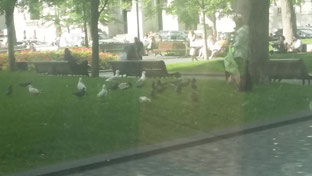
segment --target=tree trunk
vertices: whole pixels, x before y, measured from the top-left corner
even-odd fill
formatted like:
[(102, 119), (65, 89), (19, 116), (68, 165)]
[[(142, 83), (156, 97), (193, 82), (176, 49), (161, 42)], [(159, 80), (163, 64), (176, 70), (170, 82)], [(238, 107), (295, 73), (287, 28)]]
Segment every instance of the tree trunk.
[(87, 5), (83, 4), (83, 14), (84, 28), (84, 33), (85, 39), (84, 43), (86, 47), (89, 47), (88, 31), (88, 21), (86, 15), (86, 6)]
[(91, 0), (91, 33), (93, 42), (92, 43), (92, 61), (91, 65), (92, 69), (91, 74), (92, 77), (98, 77), (99, 75), (99, 47), (98, 28), (99, 13), (98, 9), (99, 5), (99, 0)]
[(213, 24), (212, 29), (212, 35), (214, 40), (216, 41), (217, 37), (217, 33), (216, 24), (217, 20), (214, 12), (213, 14), (209, 16), (209, 17)]
[(14, 44), (14, 31), (15, 31), (13, 23), (14, 15), (14, 5), (13, 7), (6, 10), (5, 11), (5, 21), (8, 33), (7, 37), (8, 39), (8, 55), (9, 69), (10, 71), (14, 71), (15, 69), (15, 61)]
[(249, 67), (249, 71), (251, 78), (253, 82), (258, 83), (265, 81), (267, 81), (266, 72), (265, 73), (266, 64), (269, 58), (269, 37), (268, 39), (269, 33), (269, 14), (270, 0), (250, 0), (250, 14), (248, 23), (250, 31), (250, 46)]
[(296, 34), (296, 16), (295, 14), (293, 5), (292, 0), (282, 0), (280, 1), (281, 5), (282, 17), (283, 30), (283, 34), (285, 37), (287, 43), (289, 44), (292, 42), (293, 38)]
[(87, 23), (88, 22), (84, 21), (84, 33), (85, 39), (84, 43), (87, 48), (89, 48), (89, 43), (88, 34), (88, 30)]
[(204, 59), (208, 59), (208, 55), (207, 50), (208, 52), (207, 41), (207, 32), (206, 23), (205, 16), (206, 18), (204, 8), (201, 8), (202, 20), (203, 25), (203, 29), (204, 39), (203, 37), (204, 43), (203, 41), (204, 45), (204, 52), (203, 50), (204, 54), (203, 52), (204, 56)]

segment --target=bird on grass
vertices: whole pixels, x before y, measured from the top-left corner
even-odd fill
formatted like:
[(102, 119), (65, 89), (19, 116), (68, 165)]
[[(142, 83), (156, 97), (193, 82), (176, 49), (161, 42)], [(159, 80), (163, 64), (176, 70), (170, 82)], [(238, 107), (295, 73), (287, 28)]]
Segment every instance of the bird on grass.
[(12, 85), (9, 85), (7, 89), (6, 94), (8, 96), (12, 94), (13, 93), (13, 89)]
[(82, 79), (80, 76), (77, 86), (78, 92), (80, 92), (84, 90), (85, 92), (87, 90), (85, 85), (82, 81)]
[(157, 92), (156, 85), (154, 81), (152, 83), (152, 90), (150, 94), (152, 98), (156, 98)]
[(29, 93), (32, 95), (39, 95), (41, 92), (36, 88), (34, 88), (31, 84), (27, 86), (28, 88)]
[(187, 80), (183, 80), (179, 81), (176, 85), (176, 89), (175, 89), (177, 93), (181, 93), (182, 92), (182, 88), (183, 88), (189, 85), (190, 81), (189, 79)]
[(156, 89), (157, 93), (161, 93), (168, 87), (164, 85), (166, 85), (166, 84), (161, 82), (159, 79), (156, 84)]
[(136, 87), (140, 88), (143, 87), (146, 79), (146, 74), (145, 76), (146, 72), (147, 71), (142, 71), (141, 77), (140, 78), (136, 83)]
[(120, 76), (120, 71), (118, 70), (116, 70), (116, 74), (115, 75), (110, 77), (105, 80), (107, 81), (113, 81), (117, 80)]
[(81, 97), (85, 95), (86, 93), (86, 89), (85, 88), (81, 88), (83, 89), (76, 91), (78, 92), (72, 93), (78, 97)]
[(18, 84), (23, 87), (27, 87), (27, 86), (32, 84), (32, 82), (30, 81), (26, 81), (28, 82), (22, 82)]
[(191, 85), (192, 89), (197, 90), (196, 79), (194, 77), (191, 81)]
[(132, 87), (132, 83), (130, 82), (123, 82), (125, 83), (120, 83), (118, 86), (118, 87), (120, 90), (124, 90)]
[(151, 99), (145, 96), (140, 96), (139, 99), (140, 104), (141, 103), (146, 103), (144, 102), (149, 103), (151, 102)]
[(196, 91), (192, 90), (191, 95), (191, 100), (194, 102), (198, 102), (199, 100), (199, 93)]
[(100, 97), (98, 98), (102, 97), (106, 97), (108, 94), (108, 90), (106, 89), (106, 85), (104, 84), (103, 83), (101, 91), (97, 94), (97, 97)]
[(177, 85), (175, 90), (177, 93), (181, 93), (182, 92), (182, 88), (183, 88), (181, 84), (180, 84), (178, 85)]
[(111, 81), (109, 85), (108, 83), (108, 89), (113, 90), (117, 90), (118, 88), (119, 83), (116, 81)]

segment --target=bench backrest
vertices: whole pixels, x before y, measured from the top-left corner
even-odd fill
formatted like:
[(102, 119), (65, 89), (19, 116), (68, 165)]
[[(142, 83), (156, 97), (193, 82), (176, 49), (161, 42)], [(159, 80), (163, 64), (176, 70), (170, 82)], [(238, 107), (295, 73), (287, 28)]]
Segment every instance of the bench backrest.
[(168, 74), (164, 61), (148, 61), (136, 60), (134, 61), (110, 61), (109, 63), (111, 64), (113, 72), (114, 72), (115, 75), (116, 70), (119, 70), (121, 75), (125, 74), (129, 76), (141, 76), (142, 71), (146, 71), (146, 76), (148, 77), (152, 77), (156, 76), (156, 77), (169, 75)]
[(159, 42), (158, 47), (158, 49), (174, 49), (174, 43), (172, 42)]
[(33, 63), (35, 66), (36, 72), (41, 73), (58, 74), (70, 74), (72, 72), (70, 67), (68, 63), (69, 62), (61, 61), (54, 62), (52, 61), (43, 61), (41, 62), (33, 62)]
[(163, 42), (159, 42), (158, 47), (158, 49), (167, 49), (171, 50), (176, 49), (184, 49), (186, 48), (185, 43), (181, 42), (165, 41)]
[(302, 59), (270, 59), (267, 66), (267, 70), (269, 77), (274, 78), (282, 78), (280, 79), (286, 78), (290, 79), (291, 78), (301, 78), (301, 79), (308, 76), (308, 71)]

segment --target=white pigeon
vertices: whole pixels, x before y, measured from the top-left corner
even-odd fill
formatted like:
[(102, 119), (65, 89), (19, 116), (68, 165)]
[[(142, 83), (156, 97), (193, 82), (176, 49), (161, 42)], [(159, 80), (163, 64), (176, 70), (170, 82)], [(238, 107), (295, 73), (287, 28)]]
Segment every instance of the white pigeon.
[(84, 91), (82, 90), (86, 91), (87, 90), (85, 85), (82, 81), (82, 79), (80, 76), (77, 86), (78, 91)]
[(136, 83), (137, 88), (138, 87), (142, 87), (143, 86), (146, 79), (146, 75), (145, 77), (146, 71), (142, 71), (142, 74), (140, 78)]
[(120, 71), (118, 70), (117, 69), (115, 73), (117, 73), (115, 75), (110, 77), (105, 80), (107, 81), (111, 81), (115, 80), (120, 77), (119, 73), (120, 75)]
[(145, 96), (140, 96), (139, 98), (139, 102), (142, 103), (146, 102), (150, 103), (151, 101), (151, 99)]
[(97, 97), (103, 97), (107, 96), (108, 92), (106, 88), (106, 86), (104, 83), (101, 90), (97, 95)]
[(41, 93), (37, 88), (32, 87), (32, 85), (28, 85), (28, 89), (30, 94), (33, 95), (37, 95)]

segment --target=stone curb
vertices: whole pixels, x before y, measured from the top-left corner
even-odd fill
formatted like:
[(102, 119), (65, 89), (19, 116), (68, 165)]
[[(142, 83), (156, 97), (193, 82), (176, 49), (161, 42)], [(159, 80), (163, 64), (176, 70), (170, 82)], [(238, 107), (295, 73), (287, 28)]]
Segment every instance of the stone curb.
[(310, 120), (312, 119), (312, 112), (301, 112), (294, 115), (290, 115), (280, 118), (269, 118), (266, 120), (255, 122), (247, 125), (241, 126), (236, 127), (223, 130), (218, 130), (207, 133), (199, 134), (201, 135), (187, 137), (175, 140), (147, 146), (137, 148), (109, 154), (95, 156), (90, 158), (82, 159), (74, 161), (70, 161), (63, 163), (49, 166), (24, 172), (12, 174), (6, 176), (56, 176), (63, 175), (80, 172), (86, 170), (107, 166), (120, 163), (147, 157), (158, 154), (186, 148), (217, 141), (233, 137), (256, 132), (300, 122)]

